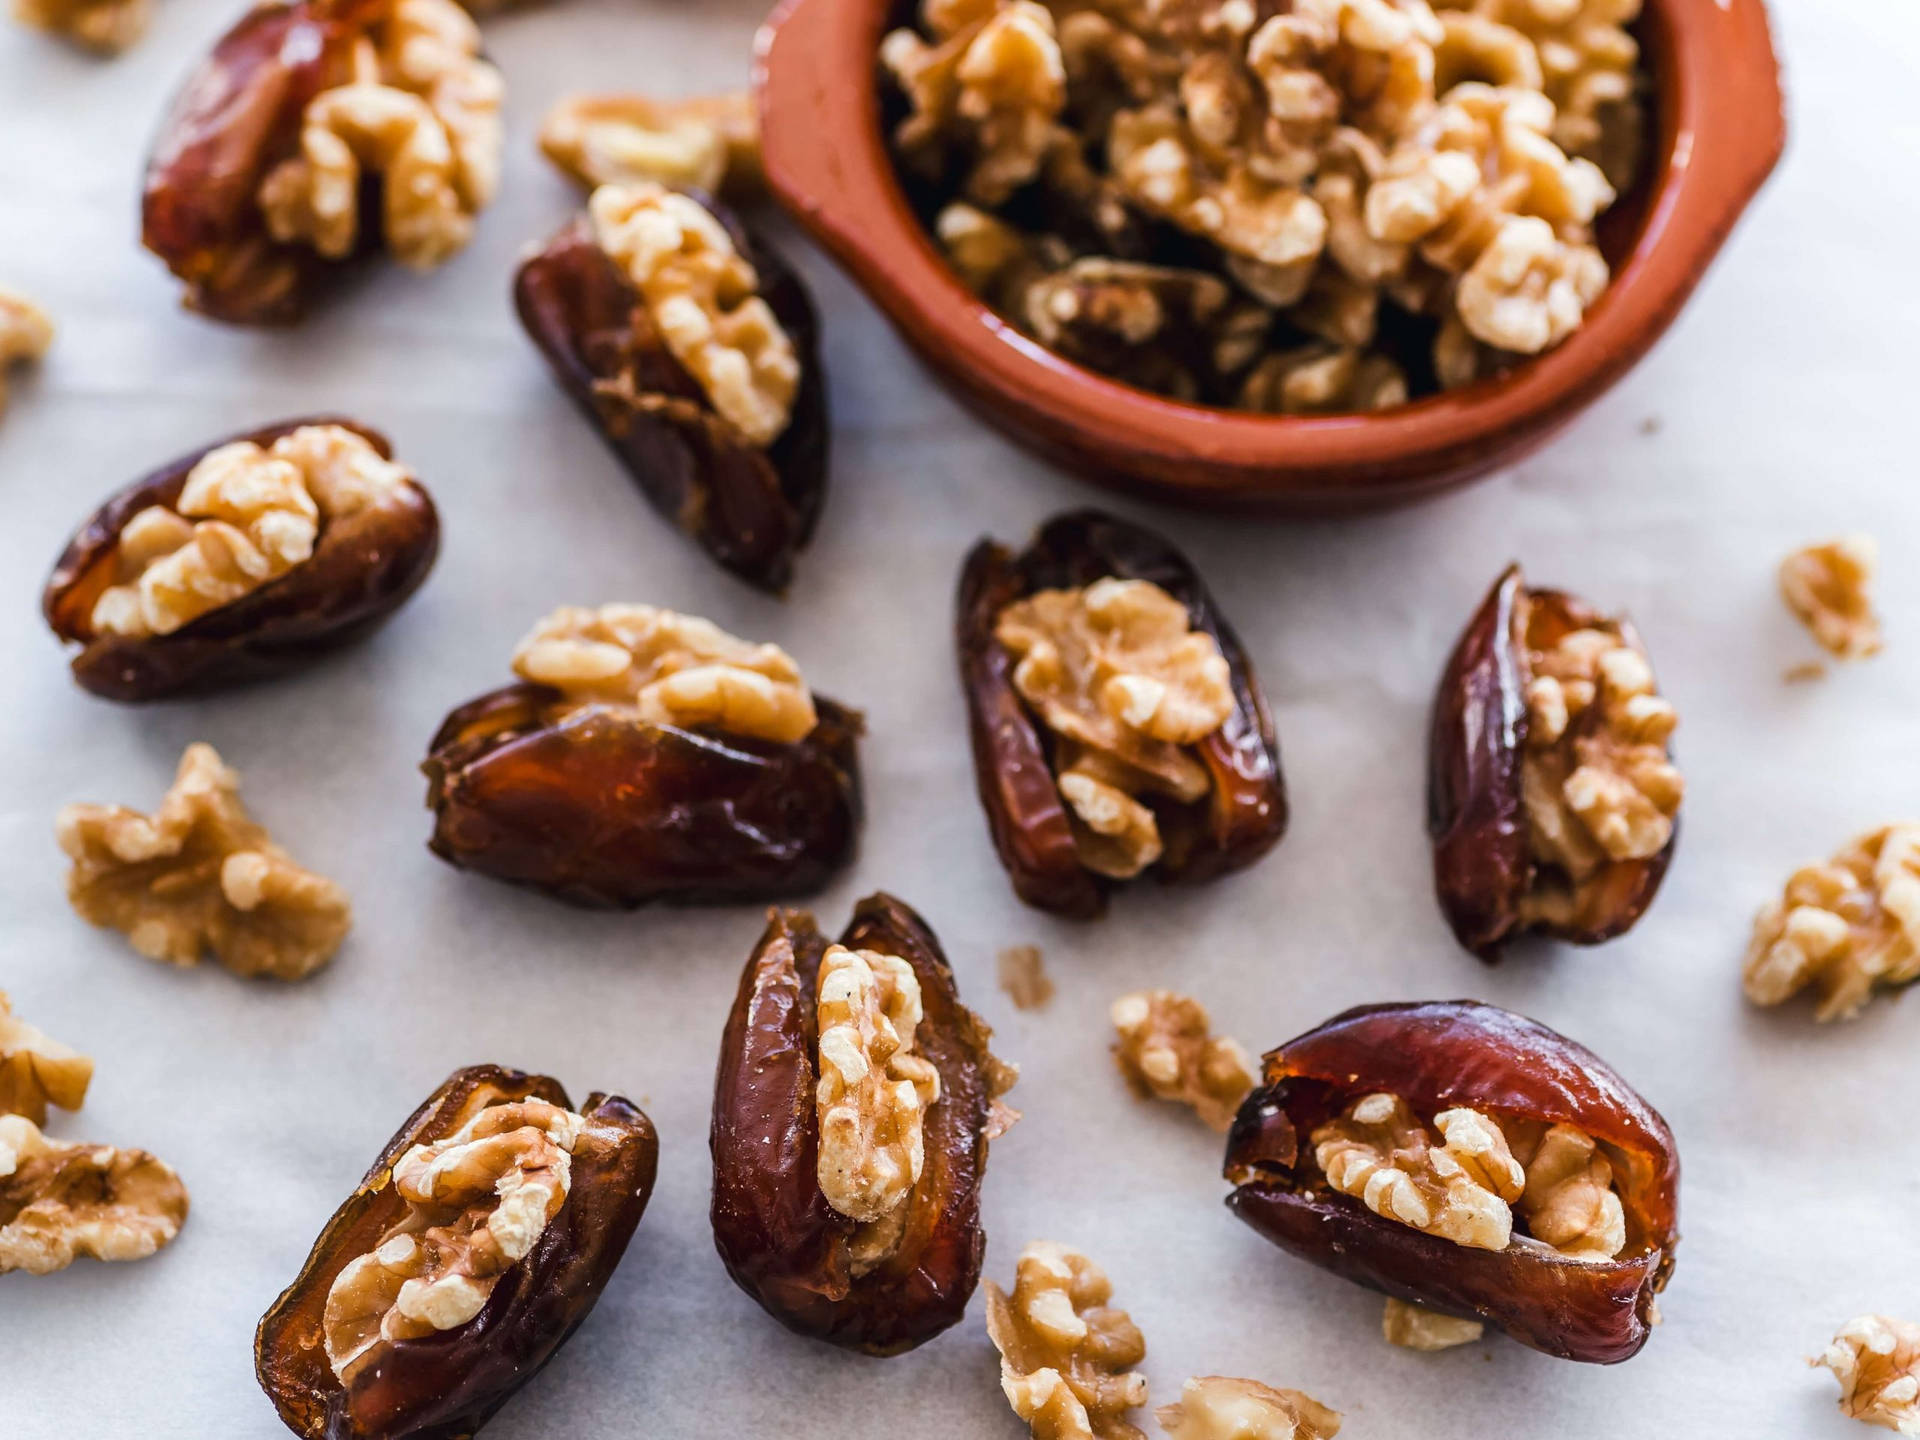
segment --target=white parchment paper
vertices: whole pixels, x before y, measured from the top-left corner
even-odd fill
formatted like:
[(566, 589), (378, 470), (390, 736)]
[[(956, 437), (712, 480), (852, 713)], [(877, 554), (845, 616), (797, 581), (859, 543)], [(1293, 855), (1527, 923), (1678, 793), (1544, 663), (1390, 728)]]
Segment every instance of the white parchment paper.
[[(885, 886), (924, 909), (1023, 1077), (1024, 1123), (995, 1148), (986, 1197), (990, 1274), (1008, 1281), (1019, 1246), (1043, 1235), (1087, 1248), (1145, 1331), (1156, 1400), (1200, 1372), (1300, 1387), (1344, 1411), (1354, 1438), (1844, 1436), (1828, 1379), (1801, 1364), (1844, 1319), (1874, 1309), (1920, 1319), (1915, 1002), (1885, 1004), (1844, 1028), (1745, 1008), (1736, 978), (1751, 914), (1793, 867), (1886, 820), (1920, 815), (1920, 531), (1913, 440), (1920, 324), (1911, 239), (1920, 229), (1920, 13), (1909, 0), (1778, 0), (1775, 16), (1797, 104), (1793, 153), (1678, 326), (1646, 364), (1545, 453), (1471, 491), (1390, 517), (1297, 527), (1116, 504), (1190, 548), (1249, 644), (1277, 716), (1295, 809), (1286, 843), (1254, 872), (1205, 890), (1131, 895), (1099, 926), (1057, 924), (1013, 899), (976, 806), (948, 632), (956, 563), (981, 532), (1019, 539), (1052, 510), (1101, 498), (978, 427), (933, 385), (837, 271), (782, 231), (823, 306), (836, 429), (831, 507), (786, 605), (750, 594), (662, 524), (553, 385), (506, 303), (511, 263), (576, 203), (532, 147), (544, 108), (573, 88), (689, 92), (743, 81), (758, 0), (574, 0), (487, 23), (511, 90), (505, 189), (466, 254), (427, 278), (388, 270), (291, 335), (227, 331), (179, 311), (173, 282), (134, 243), (143, 146), (174, 84), (236, 14), (228, 0), (160, 0), (154, 33), (110, 65), (0, 25), (0, 281), (37, 295), (62, 323), (58, 346), (0, 423), (0, 915), (0, 981), (24, 1016), (99, 1060), (88, 1105), (53, 1134), (150, 1147), (183, 1173), (195, 1206), (178, 1243), (150, 1262), (0, 1278), (0, 1437), (270, 1437), (284, 1432), (252, 1379), (252, 1328), (391, 1130), (453, 1066), (489, 1059), (632, 1095), (662, 1131), (661, 1184), (636, 1241), (590, 1322), (489, 1428), (488, 1436), (1016, 1436), (979, 1317), (906, 1358), (867, 1362), (788, 1335), (727, 1281), (709, 1239), (706, 1132), (716, 1040), (760, 916), (753, 908), (590, 915), (450, 869), (428, 854), (418, 759), (446, 709), (506, 679), (509, 647), (551, 605), (633, 598), (687, 609), (792, 650), (817, 687), (867, 710), (869, 811), (862, 862), (816, 905), (833, 929), (859, 894)], [(1661, 1330), (1638, 1359), (1611, 1370), (1564, 1364), (1500, 1341), (1426, 1357), (1381, 1342), (1378, 1298), (1275, 1252), (1222, 1209), (1218, 1139), (1178, 1111), (1132, 1101), (1108, 1061), (1107, 1003), (1148, 983), (1188, 989), (1257, 1051), (1358, 1002), (1471, 995), (1534, 1014), (1606, 1054), (1671, 1120), (1684, 1154), (1683, 1243)], [(77, 691), (37, 613), (40, 582), (74, 525), (130, 477), (222, 433), (325, 408), (386, 428), (440, 501), (446, 545), (433, 579), (380, 635), (295, 679), (203, 701), (127, 709)], [(1446, 649), (1496, 571), (1517, 555), (1535, 577), (1634, 613), (1681, 715), (1687, 831), (1661, 898), (1634, 933), (1598, 952), (1542, 949), (1489, 970), (1455, 948), (1432, 902), (1422, 818), (1425, 712)], [(51, 819), (64, 801), (155, 803), (191, 740), (215, 742), (276, 839), (352, 892), (358, 923), (332, 969), (294, 988), (156, 965), (69, 914)], [(1857, 526), (1884, 540), (1888, 653), (1813, 686), (1786, 687), (1780, 674), (1811, 650), (1774, 596), (1773, 565), (1790, 546)], [(1020, 1015), (993, 986), (997, 947), (1039, 943), (1060, 991), (1048, 1010)]]

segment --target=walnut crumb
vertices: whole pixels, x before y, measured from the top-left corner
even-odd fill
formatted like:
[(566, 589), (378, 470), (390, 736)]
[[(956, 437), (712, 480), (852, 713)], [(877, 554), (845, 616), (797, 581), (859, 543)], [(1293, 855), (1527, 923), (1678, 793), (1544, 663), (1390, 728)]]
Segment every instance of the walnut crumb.
[(7, 400), (6, 374), (14, 366), (39, 362), (54, 339), (54, 324), (42, 309), (24, 296), (0, 287), (0, 411), (4, 411)]
[(1419, 1304), (1390, 1297), (1385, 1302), (1382, 1325), (1384, 1338), (1393, 1345), (1424, 1352), (1435, 1352), (1476, 1342), (1484, 1336), (1483, 1322), (1444, 1314)]
[(151, 817), (120, 806), (69, 805), (60, 812), (56, 828), (60, 845), (72, 861), (67, 892), (75, 911), (91, 923), (121, 930), (140, 954), (181, 966), (196, 965), (207, 950), (236, 974), (299, 980), (325, 964), (339, 947), (351, 923), (350, 903), (339, 885), (298, 867), (248, 814), (239, 797), (239, 777), (208, 744), (196, 743), (184, 752), (172, 787)]
[(0, 1113), (20, 1114), (36, 1125), (44, 1124), (49, 1104), (71, 1112), (81, 1108), (92, 1076), (93, 1061), (14, 1016), (7, 994), (0, 992)]
[(146, 32), (151, 18), (151, 0), (15, 0), (13, 14), (21, 24), (64, 38), (85, 49), (107, 56), (117, 55), (135, 44)]
[(542, 151), (562, 172), (589, 189), (610, 184), (653, 182), (672, 188), (750, 194), (762, 181), (757, 115), (750, 95), (740, 92), (662, 102), (634, 93), (566, 96), (547, 114), (538, 137)]
[(1044, 1008), (1055, 995), (1055, 987), (1045, 970), (1043, 953), (1038, 946), (1020, 945), (1000, 949), (997, 958), (999, 986), (1012, 1000), (1016, 1008), (1024, 1011)]
[(1155, 1415), (1172, 1440), (1329, 1440), (1341, 1430), (1341, 1415), (1297, 1390), (1278, 1390), (1252, 1380), (1214, 1376), (1187, 1379), (1179, 1402), (1159, 1409)]
[(1871, 535), (1855, 534), (1797, 550), (1783, 561), (1778, 576), (1783, 599), (1823, 648), (1840, 660), (1868, 658), (1882, 650), (1881, 621), (1873, 609), (1871, 589), (1877, 566), (1878, 546)]
[(1255, 1082), (1255, 1072), (1246, 1051), (1235, 1040), (1210, 1034), (1208, 1013), (1197, 1001), (1166, 989), (1130, 993), (1113, 1002), (1111, 1017), (1119, 1038), (1114, 1051), (1119, 1067), (1136, 1094), (1187, 1104), (1212, 1128), (1224, 1133)]
[(175, 1171), (145, 1151), (50, 1140), (24, 1115), (0, 1115), (0, 1274), (18, 1270), (40, 1275), (63, 1269), (82, 1255), (113, 1262), (148, 1257), (175, 1238), (188, 1212), (188, 1195)]
[(1019, 1258), (1012, 1295), (986, 1280), (988, 1334), (1001, 1355), (1001, 1387), (1017, 1415), (1028, 1424), (1034, 1440), (1144, 1440), (1144, 1432), (1126, 1420), (1128, 1412), (1148, 1402), (1147, 1377), (1131, 1369), (1145, 1358), (1145, 1340), (1126, 1312), (1108, 1305), (1113, 1290), (1105, 1274), (1084, 1255), (1052, 1242), (1030, 1242)]
[(1810, 1365), (1829, 1368), (1840, 1385), (1839, 1407), (1844, 1416), (1910, 1436), (1920, 1436), (1920, 1325), (1875, 1314), (1855, 1319), (1842, 1328), (1823, 1354), (1808, 1361)]

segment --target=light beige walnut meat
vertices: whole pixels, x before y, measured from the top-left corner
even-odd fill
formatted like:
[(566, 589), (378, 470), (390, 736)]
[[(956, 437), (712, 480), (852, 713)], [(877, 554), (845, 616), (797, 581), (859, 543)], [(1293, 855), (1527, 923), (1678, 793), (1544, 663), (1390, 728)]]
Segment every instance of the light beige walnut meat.
[(1233, 711), (1229, 666), (1213, 636), (1193, 628), (1183, 603), (1152, 582), (1108, 578), (1081, 589), (1041, 591), (1008, 605), (996, 621), (996, 638), (1015, 658), (1014, 684), (1024, 700), (1059, 739), (1059, 787), (1073, 815), (1082, 861), (1100, 873), (1128, 879), (1153, 863), (1163, 850), (1156, 821), (1139, 797), (1150, 793), (1192, 803), (1210, 790), (1208, 771), (1190, 748), (1219, 730)]
[(1393, 1345), (1422, 1352), (1435, 1352), (1477, 1342), (1484, 1334), (1484, 1323), (1440, 1313), (1422, 1305), (1390, 1297), (1385, 1302), (1382, 1326), (1384, 1338)]
[(1920, 1437), (1920, 1325), (1883, 1316), (1865, 1315), (1847, 1323), (1824, 1352), (1808, 1364), (1830, 1369), (1840, 1386), (1839, 1407), (1845, 1416), (1907, 1436)]
[(208, 744), (196, 743), (184, 752), (172, 787), (151, 817), (120, 806), (70, 805), (61, 810), (56, 826), (59, 843), (72, 862), (67, 884), (71, 905), (89, 923), (121, 930), (140, 954), (181, 966), (194, 965), (207, 950), (236, 974), (299, 980), (329, 961), (352, 923), (350, 905), (339, 885), (301, 868), (250, 818), (238, 795), (239, 777)]
[(1878, 653), (1882, 645), (1881, 623), (1872, 605), (1871, 589), (1878, 563), (1878, 546), (1871, 535), (1856, 534), (1799, 549), (1783, 560), (1778, 577), (1783, 599), (1823, 648), (1841, 660), (1862, 659)]
[(93, 1063), (89, 1058), (50, 1037), (13, 1014), (7, 995), (0, 991), (0, 1114), (19, 1114), (37, 1126), (44, 1124), (49, 1104), (71, 1112), (81, 1108), (92, 1076)]
[(57, 1141), (46, 1138), (32, 1121), (21, 1115), (0, 1115), (0, 1274), (18, 1270), (40, 1275), (63, 1269), (82, 1256), (113, 1262), (149, 1257), (175, 1237), (188, 1214), (188, 1193), (172, 1169), (145, 1151)]
[(588, 202), (597, 243), (632, 281), (670, 352), (703, 388), (718, 414), (754, 446), (769, 446), (788, 427), (801, 379), (801, 365), (792, 342), (759, 292), (759, 275), (718, 219), (694, 198), (649, 181), (599, 187)]
[(1271, 354), (1260, 360), (1242, 385), (1240, 400), (1242, 408), (1257, 412), (1298, 415), (1368, 412), (1391, 408), (1407, 402), (1408, 390), (1405, 375), (1394, 361), (1356, 346), (1317, 342), (1309, 345)]
[(6, 381), (8, 371), (15, 366), (36, 363), (44, 356), (54, 338), (54, 324), (42, 309), (24, 296), (0, 287), (0, 412), (4, 411), (8, 396)]
[(192, 468), (174, 505), (153, 505), (131, 516), (115, 541), (115, 582), (100, 594), (90, 616), (94, 632), (134, 637), (167, 635), (281, 577), (311, 558), (322, 526), (382, 502), (413, 481), (407, 468), (385, 459), (364, 437), (337, 425), (299, 427), (267, 448), (245, 440), (213, 449)]
[(392, 1167), (390, 1182), (408, 1210), (371, 1251), (352, 1260), (337, 1274), (325, 1302), (322, 1327), (327, 1358), (337, 1377), (346, 1382), (375, 1360), (387, 1342), (424, 1337), (463, 1326), (477, 1316), (503, 1273), (528, 1254), (568, 1198), (572, 1152), (586, 1123), (579, 1114), (532, 1099), (487, 1107), (446, 1139), (411, 1147)]
[(399, 0), (356, 52), (351, 81), (314, 95), (303, 112), (299, 154), (268, 172), (257, 197), (269, 231), (278, 242), (309, 245), (324, 258), (340, 260), (355, 252), (363, 222), (359, 209), (367, 176), (379, 176), (382, 200), (381, 233), (386, 250), (403, 265), (425, 270), (443, 263), (469, 243), (476, 214), (490, 203), (499, 181), (503, 84), (498, 70), (480, 57), (480, 33), (468, 13), (452, 0)]
[(1227, 1131), (1240, 1104), (1255, 1085), (1255, 1071), (1245, 1050), (1232, 1038), (1212, 1036), (1207, 1011), (1194, 999), (1165, 989), (1125, 994), (1111, 1006), (1111, 1018), (1118, 1035), (1115, 1056), (1120, 1069), (1137, 1094), (1187, 1104), (1214, 1130)]
[(13, 14), (21, 24), (59, 36), (100, 55), (116, 55), (129, 48), (145, 34), (151, 19), (151, 0), (14, 0)]
[(776, 645), (744, 642), (704, 619), (646, 605), (611, 604), (596, 608), (563, 606), (543, 619), (516, 648), (512, 667), (523, 679), (559, 690), (569, 708), (596, 704), (635, 709), (649, 723), (707, 728), (789, 744), (803, 738), (818, 722), (814, 702), (795, 661)]
[(590, 190), (603, 185), (650, 182), (676, 189), (691, 188), (709, 192), (752, 193), (762, 182), (757, 114), (749, 94), (741, 93), (663, 101), (632, 93), (572, 95), (563, 99), (546, 115), (538, 140), (545, 155), (567, 175)]
[(1886, 826), (1857, 838), (1826, 863), (1805, 866), (1790, 876), (1781, 898), (1769, 903), (1757, 916), (1745, 966), (1744, 987), (1749, 1000), (1764, 1007), (1779, 1004), (1808, 989), (1816, 996), (1816, 1018), (1822, 1022), (1854, 1017), (1878, 986), (1899, 987), (1920, 979), (1920, 823)]
[(1276, 1389), (1248, 1379), (1213, 1376), (1187, 1379), (1179, 1402), (1159, 1409), (1156, 1416), (1172, 1440), (1331, 1440), (1341, 1429), (1341, 1415), (1299, 1391)]
[(1131, 1368), (1145, 1359), (1145, 1340), (1125, 1311), (1109, 1306), (1113, 1290), (1105, 1274), (1084, 1255), (1052, 1242), (1030, 1243), (1020, 1255), (1011, 1296), (990, 1281), (985, 1282), (988, 1333), (1001, 1356), (1001, 1390), (1036, 1440), (1144, 1440), (1144, 1433), (1125, 1417), (1147, 1401), (1147, 1378)]

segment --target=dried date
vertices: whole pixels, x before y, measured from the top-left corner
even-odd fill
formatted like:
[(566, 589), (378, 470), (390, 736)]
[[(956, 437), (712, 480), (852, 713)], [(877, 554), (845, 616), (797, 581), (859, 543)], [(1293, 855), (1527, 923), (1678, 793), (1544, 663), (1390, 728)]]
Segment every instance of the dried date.
[[(1655, 1296), (1671, 1274), (1677, 1237), (1679, 1160), (1668, 1125), (1611, 1067), (1583, 1047), (1532, 1020), (1470, 1001), (1357, 1007), (1267, 1054), (1262, 1083), (1242, 1106), (1230, 1136), (1224, 1173), (1235, 1186), (1228, 1207), (1263, 1236), (1302, 1259), (1375, 1290), (1458, 1317), (1483, 1320), (1522, 1343), (1552, 1355), (1592, 1363), (1617, 1363), (1638, 1353), (1656, 1320)], [(1490, 1116), (1514, 1134), (1527, 1127), (1566, 1126), (1590, 1138), (1608, 1167), (1624, 1225), (1617, 1254), (1574, 1258), (1526, 1232), (1524, 1211), (1504, 1249), (1475, 1248), (1382, 1215), (1354, 1195), (1337, 1190), (1320, 1167), (1313, 1136), (1364, 1096), (1396, 1096), (1418, 1117), (1462, 1109)]]
[[(485, 1065), (456, 1071), (404, 1124), (321, 1234), (298, 1277), (261, 1319), (254, 1342), (258, 1380), (291, 1430), (318, 1440), (454, 1440), (471, 1435), (547, 1362), (592, 1309), (620, 1261), (649, 1201), (657, 1165), (657, 1139), (648, 1117), (623, 1098), (595, 1093), (576, 1114), (563, 1088), (553, 1079)], [(486, 1231), (474, 1210), (453, 1221), (403, 1196), (396, 1173), (414, 1146), (445, 1147), (469, 1125), (486, 1138), (489, 1111), (528, 1104), (559, 1109), (551, 1134), (570, 1150), (560, 1202), (522, 1254), (509, 1265), (474, 1242)], [(429, 1321), (396, 1328), (427, 1332), (389, 1336), (378, 1307), (405, 1305), (392, 1283), (357, 1290), (340, 1278), (351, 1266), (385, 1260), (394, 1241), (401, 1250), (430, 1245), (441, 1255), (470, 1252), (450, 1273), (479, 1275), (489, 1287), (468, 1319), (445, 1326)], [(553, 1184), (554, 1168), (537, 1169), (531, 1160), (513, 1177), (526, 1184)], [(483, 1184), (445, 1208), (472, 1201), (483, 1211), (492, 1197)], [(489, 1141), (493, 1159), (513, 1138), (503, 1122)], [(425, 1272), (414, 1284), (444, 1283), (449, 1272), (417, 1265)], [(451, 1165), (439, 1179), (443, 1188), (466, 1183)], [(353, 1358), (335, 1368), (344, 1346)]]

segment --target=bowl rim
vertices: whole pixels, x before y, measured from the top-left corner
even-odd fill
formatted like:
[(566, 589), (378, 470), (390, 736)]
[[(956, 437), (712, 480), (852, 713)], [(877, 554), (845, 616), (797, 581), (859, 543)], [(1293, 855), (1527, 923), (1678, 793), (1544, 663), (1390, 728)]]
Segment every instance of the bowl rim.
[(1021, 332), (965, 287), (908, 203), (882, 131), (877, 52), (894, 0), (784, 0), (756, 37), (754, 76), (768, 184), (785, 209), (846, 268), (920, 354), (962, 390), (1028, 435), (1068, 432), (1096, 454), (1132, 456), (1195, 499), (1324, 490), (1331, 474), (1343, 489), (1406, 486), (1409, 460), (1433, 477), (1470, 462), (1499, 437), (1543, 433), (1595, 399), (1648, 351), (1670, 324), (1784, 149), (1785, 124), (1777, 64), (1763, 0), (1647, 0), (1642, 24), (1661, 26), (1661, 148), (1638, 235), (1581, 327), (1561, 345), (1497, 378), (1383, 412), (1335, 416), (1277, 416), (1192, 405), (1144, 392), (1068, 362)]

